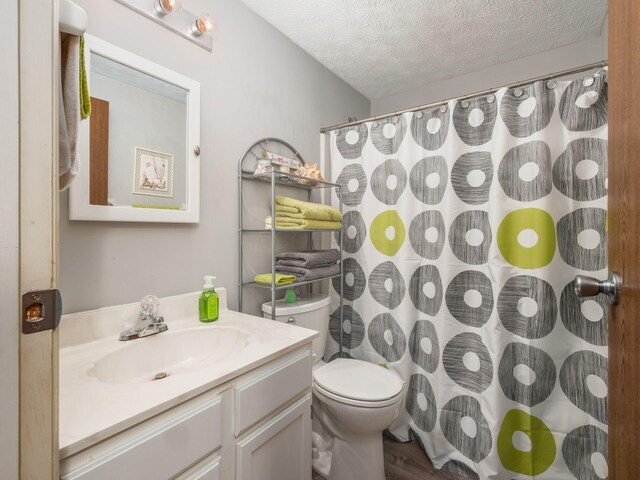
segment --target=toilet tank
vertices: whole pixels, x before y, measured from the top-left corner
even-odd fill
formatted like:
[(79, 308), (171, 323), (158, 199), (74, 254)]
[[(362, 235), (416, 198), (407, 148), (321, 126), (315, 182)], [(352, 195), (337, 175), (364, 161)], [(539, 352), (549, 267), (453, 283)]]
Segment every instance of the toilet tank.
[[(329, 324), (330, 312), (330, 299), (328, 295), (324, 294), (313, 294), (299, 297), (295, 303), (287, 303), (282, 300), (276, 301), (276, 320), (317, 331), (320, 336), (313, 341), (314, 362), (321, 360), (324, 354)], [(262, 305), (263, 316), (271, 320), (272, 309), (271, 302), (267, 302)]]

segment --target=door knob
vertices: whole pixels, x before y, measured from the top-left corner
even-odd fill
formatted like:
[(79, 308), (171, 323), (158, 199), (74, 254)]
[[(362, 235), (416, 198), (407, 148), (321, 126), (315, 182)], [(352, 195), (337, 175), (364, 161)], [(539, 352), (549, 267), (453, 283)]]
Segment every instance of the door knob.
[(605, 294), (613, 305), (618, 304), (622, 283), (621, 277), (616, 272), (611, 272), (608, 279), (604, 280), (598, 280), (592, 277), (581, 275), (576, 275), (574, 282), (574, 291), (578, 297), (588, 297), (595, 296), (599, 294)]

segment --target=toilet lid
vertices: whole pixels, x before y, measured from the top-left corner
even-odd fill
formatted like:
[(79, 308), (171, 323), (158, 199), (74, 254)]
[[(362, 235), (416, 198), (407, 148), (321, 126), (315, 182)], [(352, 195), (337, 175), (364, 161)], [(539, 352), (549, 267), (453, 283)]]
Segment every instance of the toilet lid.
[(319, 368), (313, 372), (314, 381), (320, 387), (336, 395), (351, 399), (376, 402), (389, 399), (399, 394), (402, 389), (402, 382), (398, 375), (387, 369), (372, 363), (353, 359), (337, 359)]

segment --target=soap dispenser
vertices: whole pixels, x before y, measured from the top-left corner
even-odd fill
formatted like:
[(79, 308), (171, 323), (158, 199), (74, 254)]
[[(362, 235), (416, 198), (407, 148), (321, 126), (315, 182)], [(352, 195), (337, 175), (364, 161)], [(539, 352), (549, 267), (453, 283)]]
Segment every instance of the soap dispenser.
[(218, 319), (219, 311), (219, 300), (218, 295), (215, 291), (214, 283), (216, 278), (215, 276), (204, 276), (204, 280), (203, 291), (199, 298), (199, 318), (201, 322), (208, 323), (212, 322)]

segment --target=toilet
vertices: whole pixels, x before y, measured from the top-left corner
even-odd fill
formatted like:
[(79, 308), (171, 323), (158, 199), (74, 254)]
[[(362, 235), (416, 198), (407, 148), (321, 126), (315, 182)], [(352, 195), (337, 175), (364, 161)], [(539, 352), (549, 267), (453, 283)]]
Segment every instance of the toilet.
[[(313, 342), (313, 438), (313, 469), (328, 480), (385, 480), (382, 433), (398, 415), (403, 399), (403, 383), (400, 377), (390, 370), (372, 363), (353, 359), (339, 358), (327, 364), (323, 360), (330, 316), (330, 297), (320, 294), (314, 294), (303, 298), (293, 304), (288, 304), (281, 300), (276, 303), (276, 320), (315, 330), (321, 334)], [(265, 318), (271, 318), (271, 303), (266, 303), (261, 306)]]

